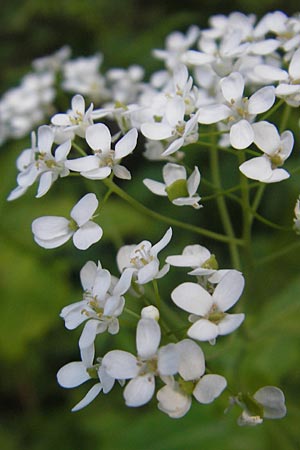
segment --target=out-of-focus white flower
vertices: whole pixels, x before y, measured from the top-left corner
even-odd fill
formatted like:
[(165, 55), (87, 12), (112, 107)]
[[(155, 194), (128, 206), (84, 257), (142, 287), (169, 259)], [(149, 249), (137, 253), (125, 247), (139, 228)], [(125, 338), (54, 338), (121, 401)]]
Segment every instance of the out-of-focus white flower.
[(38, 138), (36, 144), (36, 136), (34, 132), (31, 134), (32, 146), (30, 149), (25, 149), (17, 159), (17, 167), (20, 172), (17, 177), (18, 186), (8, 195), (8, 200), (13, 200), (24, 194), (31, 185), (40, 177), (38, 192), (36, 196), (38, 198), (46, 194), (58, 177), (65, 177), (69, 175), (69, 171), (65, 164), (67, 156), (71, 148), (71, 142), (69, 139), (56, 148), (54, 157), (52, 153), (52, 147), (54, 140), (54, 132), (49, 126), (44, 125), (38, 128)]
[(112, 138), (109, 130), (107, 126), (101, 123), (89, 126), (86, 131), (86, 141), (92, 149), (95, 154), (66, 161), (66, 166), (73, 171), (78, 172), (86, 178), (93, 179), (103, 179), (108, 177), (113, 170), (114, 175), (122, 179), (131, 179), (131, 175), (127, 168), (119, 164), (120, 160), (131, 153), (136, 146), (138, 134), (136, 129), (134, 128), (129, 131), (116, 143), (114, 151), (111, 147), (112, 143)]
[(280, 167), (290, 155), (292, 151), (294, 143), (294, 138), (292, 132), (288, 130), (279, 135), (277, 128), (273, 124), (263, 121), (253, 124), (252, 126), (254, 133), (254, 142), (264, 153), (262, 156), (256, 157), (249, 160), (240, 165), (239, 170), (246, 176), (251, 179), (257, 180), (266, 183), (272, 183), (281, 181), (288, 178), (290, 175), (286, 170)]
[(168, 197), (173, 204), (179, 206), (192, 206), (196, 209), (200, 208), (199, 202), (201, 198), (196, 192), (200, 183), (200, 173), (198, 167), (195, 166), (194, 171), (187, 180), (186, 167), (172, 163), (167, 163), (163, 168), (163, 175), (164, 183), (159, 182), (149, 179), (144, 179), (143, 182), (148, 189), (156, 195)]
[(295, 217), (294, 220), (294, 229), (296, 233), (300, 235), (300, 197), (299, 197), (296, 202), (296, 204), (294, 210)]
[(123, 392), (124, 397), (127, 406), (136, 407), (141, 406), (151, 400), (155, 390), (155, 376), (167, 376), (175, 374), (178, 369), (178, 353), (176, 348), (176, 344), (169, 344), (159, 348), (161, 333), (159, 325), (155, 319), (147, 318), (141, 318), (138, 323), (136, 337), (137, 357), (125, 351), (117, 350), (111, 351), (105, 355), (102, 361), (103, 366), (106, 371), (111, 377), (121, 379), (130, 379)]
[(53, 54), (41, 57), (35, 59), (32, 64), (35, 70), (41, 72), (45, 71), (56, 72), (61, 69), (64, 62), (70, 57), (71, 53), (71, 49), (67, 44), (55, 52)]
[(166, 385), (157, 392), (158, 408), (167, 414), (172, 418), (179, 418), (185, 415), (190, 408), (192, 401), (192, 395), (199, 403), (208, 404), (214, 401), (223, 391), (226, 387), (227, 383), (225, 378), (219, 375), (213, 374), (205, 374), (205, 363), (203, 351), (196, 343), (188, 339), (185, 339), (176, 344), (176, 348), (179, 354), (179, 366), (178, 370), (179, 376), (179, 380), (175, 381), (174, 377), (163, 377)]
[(81, 137), (85, 137), (86, 128), (93, 124), (92, 113), (93, 109), (93, 105), (92, 103), (86, 112), (85, 107), (85, 101), (82, 95), (77, 95), (73, 96), (71, 103), (72, 109), (67, 111), (67, 113), (60, 113), (56, 114), (52, 117), (51, 121), (54, 126), (61, 127), (67, 132), (71, 131)]
[(229, 314), (225, 312), (236, 303), (241, 295), (244, 287), (244, 279), (241, 273), (234, 270), (231, 270), (223, 277), (214, 290), (212, 295), (199, 284), (188, 282), (184, 283), (175, 288), (171, 294), (171, 298), (177, 306), (190, 313), (189, 320), (193, 325), (189, 328), (187, 333), (189, 337), (201, 341), (210, 341), (213, 345), (218, 335), (226, 335), (237, 329), (243, 321), (245, 316), (244, 314)]
[(74, 245), (80, 250), (84, 250), (88, 248), (97, 241), (101, 239), (103, 233), (102, 228), (91, 220), (94, 213), (98, 206), (98, 201), (95, 194), (90, 193), (82, 197), (76, 205), (72, 209), (70, 215), (72, 219), (67, 219), (63, 217), (53, 216), (45, 216), (35, 219), (32, 224), (32, 231), (34, 235), (34, 239), (38, 245), (47, 249), (56, 248), (68, 241), (72, 236)]
[(133, 275), (138, 284), (144, 284), (155, 279), (163, 277), (169, 271), (169, 266), (167, 263), (159, 270), (159, 261), (157, 255), (170, 241), (172, 236), (172, 230), (170, 227), (160, 241), (153, 245), (149, 241), (145, 240), (136, 245), (126, 245), (120, 248), (117, 255), (117, 262), (120, 272), (127, 268), (134, 268)]
[(193, 45), (196, 40), (198, 36), (200, 31), (197, 26), (193, 25), (188, 29), (186, 35), (176, 30), (166, 37), (166, 50), (154, 49), (152, 54), (157, 58), (165, 61), (166, 67), (167, 67), (173, 70), (180, 64), (185, 61), (182, 61), (182, 55)]
[(262, 423), (264, 419), (282, 419), (286, 414), (285, 398), (283, 393), (279, 388), (272, 386), (266, 386), (256, 391), (251, 397), (249, 394), (240, 394), (233, 400), (243, 408), (243, 412), (238, 419), (238, 424), (241, 426), (254, 426)]

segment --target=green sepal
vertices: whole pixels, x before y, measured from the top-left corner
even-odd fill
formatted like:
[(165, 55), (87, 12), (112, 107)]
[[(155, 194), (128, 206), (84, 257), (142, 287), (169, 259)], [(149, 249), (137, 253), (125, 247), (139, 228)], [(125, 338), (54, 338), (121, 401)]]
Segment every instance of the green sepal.
[(172, 201), (178, 198), (186, 197), (190, 197), (187, 188), (187, 183), (185, 179), (180, 179), (175, 181), (170, 185), (165, 188), (165, 190), (167, 194), (170, 201)]

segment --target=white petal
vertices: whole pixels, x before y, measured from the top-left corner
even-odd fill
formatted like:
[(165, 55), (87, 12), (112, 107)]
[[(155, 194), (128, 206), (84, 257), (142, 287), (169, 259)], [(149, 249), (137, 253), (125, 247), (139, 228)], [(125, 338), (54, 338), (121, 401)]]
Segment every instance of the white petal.
[(250, 124), (248, 121), (243, 119), (238, 122), (231, 127), (230, 132), (230, 142), (232, 146), (233, 147), (237, 149), (243, 149), (248, 147), (252, 144), (254, 137), (254, 133)]
[(258, 42), (252, 43), (249, 49), (251, 54), (252, 53), (258, 55), (268, 55), (273, 52), (279, 47), (280, 43), (280, 41), (275, 39), (265, 39), (265, 40)]
[(60, 314), (60, 318), (61, 317), (64, 319), (66, 328), (70, 330), (74, 329), (79, 325), (84, 322), (87, 318), (83, 313), (82, 315), (82, 311), (86, 305), (86, 301), (80, 301), (67, 306), (63, 308)]
[(179, 390), (174, 389), (170, 386), (166, 385), (157, 392), (158, 409), (162, 411), (172, 418), (181, 418), (187, 413), (190, 408), (192, 402), (191, 397), (185, 394)]
[(93, 222), (89, 221), (82, 226), (74, 233), (73, 238), (73, 242), (76, 248), (81, 250), (85, 250), (95, 243), (100, 240), (103, 234), (102, 228), (97, 224)]
[(238, 72), (233, 72), (233, 73), (228, 76), (229, 77), (223, 78), (220, 82), (221, 89), (224, 97), (230, 104), (234, 100), (234, 102), (242, 98), (244, 89), (244, 85), (245, 85), (243, 76)]
[(281, 135), (281, 150), (280, 155), (285, 158), (283, 159), (285, 160), (289, 157), (292, 151), (294, 144), (294, 137), (292, 132), (288, 130), (285, 130)]
[(36, 236), (34, 236), (34, 239), (37, 244), (44, 248), (49, 249), (56, 248), (62, 245), (69, 240), (70, 237), (72, 236), (73, 232), (70, 232), (62, 236), (50, 239), (44, 240), (45, 239), (40, 239)]
[(264, 417), (271, 419), (278, 419), (283, 417), (286, 415), (285, 398), (283, 392), (279, 388), (272, 386), (265, 386), (257, 391), (253, 396), (256, 401), (263, 405), (264, 411)]
[(125, 388), (123, 393), (125, 401), (127, 406), (132, 407), (138, 407), (143, 405), (150, 401), (154, 393), (155, 387), (155, 380), (153, 375), (148, 374), (144, 376), (139, 376), (133, 379), (129, 382)]
[(191, 65), (199, 66), (200, 65), (208, 64), (214, 61), (214, 56), (201, 52), (193, 50), (189, 50), (185, 52), (181, 58), (181, 61), (186, 64)]
[(245, 162), (239, 166), (239, 170), (248, 178), (260, 181), (265, 182), (272, 176), (272, 171), (270, 159), (264, 156), (256, 157), (249, 160)]
[(98, 201), (96, 195), (92, 193), (89, 193), (82, 197), (79, 201), (73, 208), (70, 213), (71, 217), (75, 220), (79, 227), (80, 227), (88, 221), (92, 216), (96, 210), (98, 206)]
[(120, 159), (126, 156), (132, 152), (135, 147), (136, 147), (138, 134), (136, 128), (132, 128), (128, 133), (126, 133), (124, 137), (118, 141), (115, 147), (115, 157), (116, 159)]
[(200, 183), (200, 174), (199, 170), (197, 166), (195, 166), (194, 170), (190, 176), (187, 181), (187, 186), (189, 195), (192, 196), (196, 193), (197, 190)]
[(38, 128), (38, 148), (40, 153), (51, 153), (51, 149), (54, 139), (54, 134), (52, 130), (49, 126), (45, 125), (43, 125)]
[(250, 97), (248, 105), (248, 112), (251, 114), (259, 114), (264, 112), (268, 110), (272, 107), (274, 103), (276, 98), (275, 95), (275, 90), (274, 86), (267, 86), (262, 88), (257, 91)]
[(50, 171), (43, 173), (40, 178), (38, 190), (36, 197), (37, 198), (39, 198), (46, 194), (50, 188), (55, 178), (54, 174)]
[(137, 275), (137, 282), (140, 284), (145, 284), (154, 279), (155, 279), (157, 274), (159, 270), (159, 262), (157, 259), (153, 259), (150, 263), (146, 264), (145, 266), (138, 270)]
[(245, 315), (241, 313), (242, 314), (226, 314), (226, 316), (222, 319), (218, 325), (220, 335), (225, 335), (229, 334), (234, 331), (240, 326), (243, 321), (245, 317)]
[(209, 341), (215, 339), (218, 335), (218, 327), (213, 323), (208, 320), (204, 319), (200, 319), (197, 321), (189, 328), (187, 333), (190, 338), (202, 341)]
[(179, 362), (179, 355), (176, 344), (171, 343), (160, 348), (158, 352), (158, 371), (161, 376), (173, 375), (178, 372)]
[(143, 123), (141, 126), (141, 131), (144, 136), (149, 139), (154, 140), (161, 140), (169, 138), (172, 136), (172, 128), (170, 125), (163, 123), (158, 122), (156, 123)]
[(158, 182), (154, 180), (148, 179), (144, 179), (143, 182), (146, 187), (152, 192), (157, 195), (162, 196), (167, 196), (167, 194), (165, 190), (166, 186), (164, 183)]
[(106, 394), (113, 388), (115, 381), (115, 380), (113, 377), (109, 376), (105, 370), (102, 365), (101, 365), (98, 371), (98, 374), (101, 384), (103, 388), (103, 393)]
[(102, 301), (104, 300), (111, 283), (111, 276), (109, 271), (105, 269), (98, 269), (94, 280), (94, 284), (92, 290), (92, 295), (97, 297)]
[(218, 397), (223, 391), (227, 385), (226, 379), (222, 376), (213, 374), (209, 374), (204, 376), (197, 384), (193, 392), (193, 394), (199, 402), (204, 404), (208, 404), (214, 401), (214, 399)]
[(77, 387), (86, 381), (90, 379), (90, 376), (87, 371), (86, 368), (82, 362), (76, 361), (77, 362), (72, 362), (65, 365), (58, 371), (57, 376), (57, 381), (62, 387), (69, 388)]
[(121, 179), (130, 180), (131, 178), (131, 174), (129, 170), (125, 167), (121, 165), (117, 164), (113, 166), (113, 172), (116, 177)]
[(133, 378), (138, 375), (139, 369), (137, 360), (135, 356), (127, 352), (119, 350), (114, 350), (109, 352), (103, 357), (102, 364), (103, 367), (109, 375), (116, 379), (128, 379)]
[(185, 105), (184, 101), (182, 97), (175, 97), (167, 101), (165, 112), (168, 123), (173, 127), (174, 127), (180, 122), (183, 120), (185, 111)]
[(178, 371), (180, 375), (184, 380), (188, 381), (197, 379), (201, 377), (205, 371), (205, 361), (203, 352), (199, 345), (193, 341), (189, 339), (185, 339), (176, 344), (180, 357), (180, 363)]
[(218, 307), (222, 311), (226, 311), (237, 302), (241, 295), (243, 291), (245, 282), (243, 275), (239, 272), (234, 270), (230, 270), (222, 279), (215, 289), (212, 297), (213, 301)]
[(154, 245), (152, 247), (150, 251), (151, 255), (153, 256), (157, 256), (157, 255), (161, 250), (167, 246), (170, 241), (172, 237), (172, 229), (170, 226), (162, 238)]
[(73, 159), (65, 161), (65, 166), (69, 169), (76, 172), (83, 172), (92, 170), (98, 168), (100, 162), (98, 156), (94, 155), (89, 155), (87, 156)]
[(35, 236), (39, 239), (45, 240), (63, 237), (70, 234), (69, 229), (69, 222), (66, 218), (57, 216), (44, 216), (34, 220), (32, 223), (32, 231)]
[(156, 354), (160, 342), (161, 336), (161, 331), (159, 326), (156, 320), (144, 318), (139, 320), (137, 327), (136, 338), (136, 342), (137, 352), (140, 357), (145, 359), (149, 359), (151, 357)]
[(162, 156), (167, 156), (172, 154), (179, 150), (184, 144), (185, 140), (184, 141), (184, 137), (180, 137), (182, 138), (175, 139), (166, 149), (161, 155)]
[(89, 126), (86, 130), (86, 140), (89, 146), (94, 150), (101, 150), (104, 152), (108, 152), (111, 148), (111, 135), (109, 130), (107, 126), (101, 123)]
[(171, 185), (174, 182), (180, 179), (186, 179), (186, 170), (184, 166), (179, 166), (181, 165), (170, 163), (168, 163), (164, 165), (163, 170), (163, 178), (167, 186)]
[(71, 125), (71, 122), (69, 116), (66, 114), (58, 113), (60, 114), (55, 114), (51, 119), (51, 123), (56, 126), (63, 126), (63, 127)]
[(113, 290), (113, 294), (116, 295), (122, 295), (126, 293), (130, 287), (132, 278), (134, 271), (134, 269), (128, 268), (126, 269), (125, 269), (116, 285), (115, 286)]
[(262, 121), (252, 124), (252, 128), (254, 132), (254, 142), (258, 148), (269, 155), (273, 153), (279, 148), (280, 144), (280, 137), (277, 129), (275, 125), (266, 121)]
[(71, 140), (69, 139), (63, 143), (56, 148), (55, 153), (55, 160), (58, 162), (64, 161), (69, 153), (71, 149)]
[(91, 290), (94, 284), (95, 279), (96, 277), (97, 269), (97, 265), (92, 261), (88, 261), (82, 268), (80, 272), (80, 278), (82, 286), (84, 290)]
[(97, 333), (97, 329), (99, 322), (98, 320), (92, 319), (88, 320), (84, 327), (81, 335), (79, 341), (79, 347), (81, 350), (84, 349), (91, 347), (94, 343)]
[(208, 313), (213, 303), (211, 295), (201, 286), (195, 283), (185, 282), (176, 287), (171, 294), (171, 298), (176, 305), (186, 311), (198, 315), (203, 316)]
[(99, 383), (97, 383), (91, 388), (83, 399), (73, 407), (71, 411), (74, 412), (75, 412), (85, 407), (93, 401), (101, 391), (102, 389), (102, 385)]
[(104, 179), (108, 177), (111, 173), (111, 168), (107, 166), (108, 167), (99, 167), (95, 169), (86, 171), (82, 171), (81, 174), (83, 176), (86, 178), (96, 180), (100, 179)]
[(232, 113), (231, 109), (225, 105), (221, 104), (218, 104), (214, 105), (210, 105), (203, 107), (198, 110), (198, 122), (201, 124), (209, 124), (216, 123), (225, 119), (229, 117)]
[(289, 68), (289, 73), (292, 79), (295, 80), (299, 80), (300, 78), (300, 49), (298, 49), (294, 54), (290, 63)]
[(284, 70), (277, 67), (265, 64), (260, 64), (254, 67), (254, 73), (261, 79), (267, 82), (278, 81), (283, 81), (287, 80), (288, 76), (288, 73)]
[(75, 115), (84, 115), (85, 111), (85, 102), (83, 97), (81, 97), (83, 96), (78, 94), (72, 97), (71, 104), (73, 112), (77, 114)]

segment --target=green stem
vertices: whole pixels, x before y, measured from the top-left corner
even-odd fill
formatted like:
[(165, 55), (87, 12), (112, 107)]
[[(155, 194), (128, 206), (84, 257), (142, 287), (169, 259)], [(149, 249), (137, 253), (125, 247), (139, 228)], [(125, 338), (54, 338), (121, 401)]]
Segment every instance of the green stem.
[[(240, 267), (240, 260), (234, 232), (224, 196), (217, 196), (216, 200), (218, 207), (223, 227), (228, 237), (228, 245), (233, 266), (237, 269), (241, 268)], [(212, 146), (210, 153), (210, 158), (212, 177), (213, 182), (219, 192), (222, 190), (221, 176), (220, 171), (218, 153), (216, 146)], [(212, 134), (212, 143), (216, 143), (215, 137)]]
[(218, 241), (226, 243), (233, 242), (234, 244), (242, 246), (244, 242), (240, 239), (234, 238), (230, 238), (227, 236), (187, 223), (168, 217), (153, 211), (145, 206), (125, 192), (110, 179), (103, 179), (103, 183), (113, 191), (117, 195), (129, 204), (135, 209), (140, 212), (155, 220), (158, 220), (165, 223), (199, 234)]
[(80, 154), (83, 156), (87, 156), (86, 152), (77, 144), (74, 142), (72, 142), (72, 145), (78, 152)]

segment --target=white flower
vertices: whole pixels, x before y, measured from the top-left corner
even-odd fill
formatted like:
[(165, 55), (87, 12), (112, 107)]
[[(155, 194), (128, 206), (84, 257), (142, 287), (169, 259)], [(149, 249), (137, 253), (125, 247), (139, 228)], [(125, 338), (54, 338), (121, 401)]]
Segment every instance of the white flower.
[(191, 313), (189, 319), (193, 324), (187, 331), (188, 336), (199, 341), (209, 341), (213, 344), (218, 335), (226, 335), (237, 329), (243, 321), (245, 316), (244, 314), (229, 314), (225, 312), (237, 302), (244, 288), (244, 279), (240, 272), (232, 270), (223, 276), (214, 290), (213, 294), (211, 294), (198, 284), (189, 282), (183, 283), (173, 290), (171, 297), (175, 304), (184, 310)]
[(163, 168), (163, 175), (164, 183), (159, 182), (149, 179), (144, 179), (143, 182), (150, 191), (157, 195), (168, 197), (172, 203), (178, 206), (192, 206), (198, 210), (201, 206), (198, 202), (201, 200), (200, 196), (196, 194), (196, 192), (200, 183), (200, 173), (198, 167), (195, 167), (193, 172), (187, 180), (187, 176), (185, 167), (174, 163), (167, 163)]
[(141, 131), (144, 136), (152, 140), (160, 140), (171, 139), (171, 143), (163, 153), (162, 156), (167, 156), (176, 152), (183, 146), (197, 141), (198, 137), (198, 132), (197, 115), (192, 116), (187, 122), (184, 117), (185, 115), (186, 106), (183, 97), (177, 96), (168, 100), (165, 107), (165, 113), (160, 121), (146, 122), (141, 124)]
[(265, 112), (271, 108), (275, 101), (275, 90), (274, 86), (265, 86), (257, 91), (248, 98), (243, 96), (245, 84), (243, 76), (238, 72), (233, 72), (227, 77), (223, 78), (220, 82), (221, 90), (226, 103), (209, 105), (199, 109), (198, 114), (198, 122), (205, 124), (216, 123), (220, 121), (226, 121), (226, 126), (230, 131), (230, 142), (231, 146), (237, 149), (243, 149), (248, 147), (254, 142), (254, 133), (252, 124), (257, 114)]
[(79, 342), (80, 350), (93, 344), (97, 334), (107, 331), (111, 334), (117, 334), (119, 331), (119, 323), (118, 318), (121, 314), (125, 304), (125, 300), (123, 294), (129, 290), (132, 274), (130, 269), (125, 270), (122, 274), (119, 280), (111, 276), (108, 270), (102, 268), (99, 261), (97, 266), (93, 261), (88, 261), (81, 270), (80, 275), (81, 281), (84, 291), (82, 300), (67, 306), (62, 309), (60, 316), (64, 319), (66, 328), (72, 330), (81, 324), (86, 321), (86, 323), (81, 335)]
[(263, 121), (252, 125), (254, 133), (254, 143), (265, 153), (261, 156), (253, 158), (243, 163), (239, 168), (242, 173), (249, 178), (266, 183), (272, 183), (281, 181), (288, 178), (291, 175), (284, 169), (278, 167), (283, 165), (285, 161), (290, 155), (292, 151), (294, 143), (294, 138), (291, 131), (284, 131), (280, 136), (275, 125), (268, 122)]
[(238, 424), (242, 426), (248, 425), (252, 426), (263, 423), (263, 419), (278, 419), (283, 418), (286, 414), (285, 398), (283, 393), (279, 388), (272, 386), (266, 386), (256, 391), (252, 397), (248, 394), (240, 394), (233, 400), (243, 408), (243, 412), (238, 419)]
[(13, 200), (23, 195), (32, 184), (40, 177), (38, 192), (36, 196), (38, 198), (46, 194), (58, 177), (66, 177), (70, 173), (65, 164), (67, 156), (71, 148), (71, 141), (67, 140), (56, 148), (54, 156), (52, 154), (51, 150), (54, 140), (54, 135), (53, 130), (48, 126), (44, 125), (38, 128), (38, 137), (36, 145), (36, 137), (34, 131), (31, 136), (32, 140), (32, 147), (23, 151), (17, 160), (17, 167), (20, 172), (17, 177), (18, 186), (8, 195), (8, 200)]
[(85, 137), (85, 134), (87, 127), (93, 124), (92, 113), (93, 109), (93, 105), (92, 103), (86, 112), (85, 109), (85, 101), (83, 97), (78, 94), (73, 97), (71, 103), (72, 109), (65, 114), (61, 113), (54, 115), (51, 120), (52, 124), (56, 126), (63, 127), (65, 131), (72, 131), (76, 134), (81, 137)]
[(204, 355), (200, 347), (194, 342), (188, 339), (186, 339), (176, 344), (176, 348), (179, 354), (179, 366), (178, 370), (179, 376), (179, 380), (175, 381), (174, 377), (164, 377), (166, 385), (157, 392), (158, 408), (167, 414), (172, 418), (179, 418), (185, 415), (190, 408), (192, 401), (192, 396), (200, 403), (205, 404), (209, 404), (223, 392), (227, 384), (225, 378), (219, 375), (211, 374), (205, 374), (205, 364)]
[(32, 224), (32, 231), (34, 235), (34, 238), (38, 245), (47, 249), (56, 248), (68, 241), (72, 236), (74, 245), (80, 250), (84, 250), (88, 248), (94, 243), (101, 239), (103, 233), (101, 227), (90, 220), (98, 206), (98, 201), (95, 194), (89, 193), (84, 196), (72, 209), (70, 215), (72, 219), (67, 219), (63, 217), (55, 216), (45, 216), (35, 219)]
[(71, 388), (76, 387), (91, 379), (101, 380), (93, 385), (83, 399), (72, 408), (72, 412), (80, 410), (92, 402), (101, 391), (106, 394), (112, 389), (115, 379), (108, 375), (102, 365), (100, 359), (95, 364), (93, 363), (95, 350), (93, 344), (91, 347), (81, 350), (81, 355), (82, 361), (74, 361), (63, 366), (57, 373), (57, 380), (60, 385), (65, 388)]
[(294, 210), (295, 217), (294, 220), (294, 229), (296, 233), (296, 234), (300, 234), (300, 197), (299, 197), (296, 202), (296, 204)]
[(103, 179), (109, 176), (112, 171), (117, 178), (127, 179), (131, 179), (131, 174), (125, 167), (119, 164), (119, 161), (124, 157), (132, 153), (136, 145), (138, 134), (135, 128), (132, 129), (116, 143), (115, 150), (111, 150), (112, 138), (110, 132), (107, 126), (101, 123), (89, 126), (86, 131), (86, 141), (95, 153), (91, 155), (66, 161), (66, 166), (71, 170), (78, 172), (86, 178), (93, 179)]
[(188, 273), (192, 275), (203, 276), (211, 275), (216, 272), (218, 265), (215, 257), (208, 249), (200, 245), (196, 244), (194, 245), (190, 245), (185, 247), (181, 255), (171, 255), (166, 258), (166, 262), (172, 266), (179, 267), (190, 267), (194, 269), (194, 270)]
[(136, 407), (141, 406), (151, 400), (155, 390), (155, 376), (165, 376), (172, 375), (177, 372), (178, 366), (178, 354), (175, 344), (169, 344), (163, 347), (159, 348), (161, 333), (159, 325), (155, 319), (147, 318), (143, 318), (138, 321), (136, 339), (137, 357), (125, 351), (117, 350), (113, 350), (105, 355), (102, 362), (104, 368), (109, 375), (114, 378), (131, 380), (126, 386), (123, 394), (127, 406)]
[(126, 268), (134, 268), (133, 274), (138, 284), (144, 284), (155, 279), (163, 277), (168, 272), (169, 268), (168, 264), (164, 265), (162, 269), (159, 269), (159, 261), (157, 255), (169, 242), (172, 236), (172, 230), (170, 227), (160, 241), (153, 245), (149, 241), (145, 240), (136, 245), (127, 245), (120, 248), (117, 255), (117, 261), (118, 267), (121, 273)]

